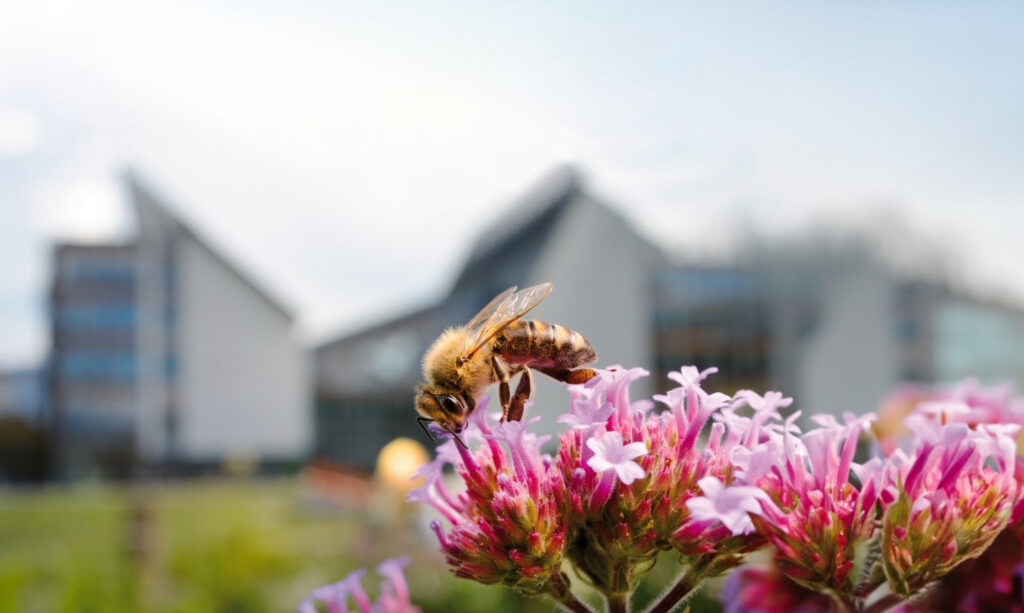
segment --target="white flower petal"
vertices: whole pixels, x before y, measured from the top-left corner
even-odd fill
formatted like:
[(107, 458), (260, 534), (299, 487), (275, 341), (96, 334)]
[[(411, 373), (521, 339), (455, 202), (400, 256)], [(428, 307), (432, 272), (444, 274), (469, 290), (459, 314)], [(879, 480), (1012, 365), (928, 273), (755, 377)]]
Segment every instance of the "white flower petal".
[(716, 477), (710, 475), (699, 480), (698, 484), (701, 489), (708, 498), (712, 499), (719, 495), (724, 488), (723, 483)]
[(636, 480), (645, 476), (645, 471), (637, 464), (633, 462), (627, 462), (616, 465), (615, 469), (618, 476), (624, 485), (629, 485)]
[(733, 535), (748, 534), (754, 530), (754, 526), (748, 515), (743, 514), (741, 515), (729, 516), (728, 521), (723, 521), (723, 524), (731, 531)]
[(604, 434), (602, 441), (606, 449), (614, 449), (621, 448), (623, 440), (621, 434), (618, 432), (613, 430)]
[(612, 463), (599, 455), (595, 455), (588, 460), (587, 463), (595, 472), (600, 473), (614, 466)]
[(701, 496), (690, 498), (686, 501), (686, 505), (689, 509), (692, 518), (698, 521), (706, 521), (712, 519), (718, 519), (711, 501), (708, 498)]
[(635, 442), (624, 446), (622, 449), (622, 457), (628, 460), (632, 460), (647, 454), (648, 450), (646, 446), (643, 442)]

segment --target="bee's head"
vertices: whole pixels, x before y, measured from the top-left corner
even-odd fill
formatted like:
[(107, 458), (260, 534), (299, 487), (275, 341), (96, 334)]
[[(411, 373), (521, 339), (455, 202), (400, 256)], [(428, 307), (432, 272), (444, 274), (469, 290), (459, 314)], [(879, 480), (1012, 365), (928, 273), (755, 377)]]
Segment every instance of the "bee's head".
[(475, 407), (472, 397), (468, 394), (421, 385), (417, 387), (417, 392), (415, 402), (417, 412), (421, 415), (420, 421), (430, 421), (435, 423), (443, 429), (457, 436), (462, 431), (466, 419)]

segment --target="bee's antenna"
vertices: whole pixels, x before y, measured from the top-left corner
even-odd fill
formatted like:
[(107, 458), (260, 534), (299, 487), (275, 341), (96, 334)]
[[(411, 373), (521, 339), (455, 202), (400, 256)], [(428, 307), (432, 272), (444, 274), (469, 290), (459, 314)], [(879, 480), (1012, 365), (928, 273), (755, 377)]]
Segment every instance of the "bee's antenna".
[(459, 445), (465, 449), (468, 449), (468, 447), (454, 430), (449, 426), (445, 425), (441, 426), (452, 435)]
[(437, 442), (437, 440), (424, 423), (433, 423), (433, 420), (425, 417), (417, 417), (416, 421), (431, 440), (433, 442)]

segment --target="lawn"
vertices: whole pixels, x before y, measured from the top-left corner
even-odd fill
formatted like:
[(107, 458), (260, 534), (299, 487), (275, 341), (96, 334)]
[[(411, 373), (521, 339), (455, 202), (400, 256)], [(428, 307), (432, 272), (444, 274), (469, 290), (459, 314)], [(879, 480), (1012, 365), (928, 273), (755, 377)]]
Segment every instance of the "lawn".
[(361, 565), (371, 571), (363, 583), (372, 596), (378, 588), (374, 568), (383, 558), (411, 554), (412, 564), (406, 569), (415, 602), (428, 611), (485, 611), (492, 613), (553, 610), (550, 600), (524, 599), (506, 588), (482, 586), (452, 577), (436, 549), (435, 539), (406, 504), (377, 498), (346, 509), (313, 500), (300, 480), (265, 481), (189, 481), (132, 487), (95, 485), (25, 491), (0, 491), (0, 613), (114, 612), (135, 611), (160, 613), (292, 611), (309, 589), (340, 578)]

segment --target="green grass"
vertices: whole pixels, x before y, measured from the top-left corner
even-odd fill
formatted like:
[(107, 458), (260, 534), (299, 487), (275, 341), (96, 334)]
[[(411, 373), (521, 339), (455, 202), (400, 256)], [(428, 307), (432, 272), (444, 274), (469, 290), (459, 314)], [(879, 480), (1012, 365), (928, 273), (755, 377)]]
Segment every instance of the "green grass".
[(502, 588), (487, 588), (453, 578), (445, 567), (433, 539), (410, 521), (383, 521), (378, 518), (394, 515), (394, 508), (382, 512), (378, 505), (365, 511), (343, 511), (308, 502), (298, 481), (252, 482), (217, 481), (161, 484), (134, 488), (93, 485), (64, 490), (50, 489), (34, 492), (0, 492), (0, 613), (109, 612), (139, 611), (160, 613), (292, 611), (311, 588), (339, 579), (361, 565), (371, 571), (363, 584), (372, 595), (377, 589), (376, 564), (385, 558), (409, 553), (415, 561), (407, 571), (415, 598), (425, 611), (465, 609), (459, 603), (471, 602), (493, 612), (531, 610), (514, 594)]
[[(438, 551), (435, 538), (413, 516), (398, 517), (405, 504), (376, 501), (363, 511), (346, 511), (310, 502), (298, 480), (271, 481), (201, 481), (150, 485), (133, 488), (96, 485), (28, 492), (0, 492), (0, 613), (109, 613), (131, 611), (159, 613), (255, 613), (292, 610), (312, 588), (338, 579), (360, 566), (370, 571), (362, 584), (374, 596), (378, 583), (374, 568), (384, 558), (407, 554), (414, 560), (406, 570), (414, 600), (425, 611), (485, 611), (492, 613), (554, 610), (550, 599), (525, 599), (505, 588), (484, 586), (452, 577)], [(652, 588), (643, 588), (639, 600), (653, 597)]]

